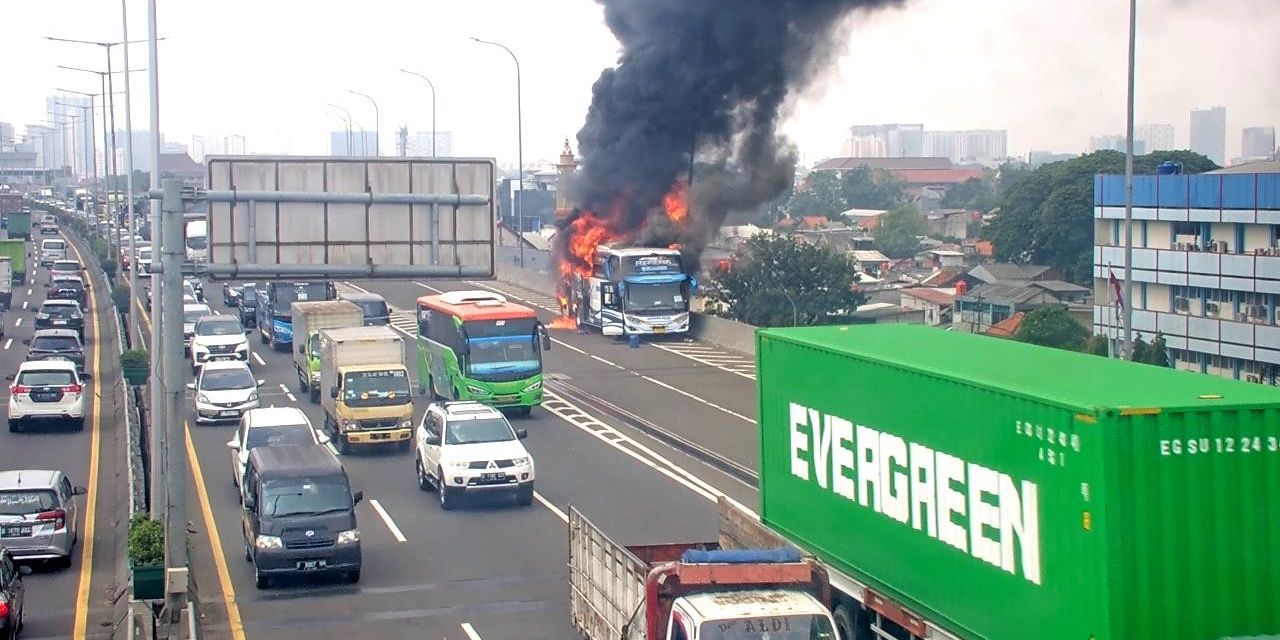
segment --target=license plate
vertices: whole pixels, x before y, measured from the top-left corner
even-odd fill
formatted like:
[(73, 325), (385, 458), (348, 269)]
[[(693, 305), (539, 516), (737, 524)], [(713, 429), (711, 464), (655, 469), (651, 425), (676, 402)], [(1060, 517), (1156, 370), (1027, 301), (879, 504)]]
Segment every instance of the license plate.
[(498, 482), (505, 481), (507, 477), (505, 473), (483, 473), (482, 476), (482, 480), (486, 482)]
[(54, 320), (52, 324), (60, 326), (64, 326), (68, 324), (68, 320)]
[(296, 564), (297, 569), (302, 571), (322, 569), (327, 566), (327, 561), (322, 559), (320, 560), (310, 560), (298, 561)]
[(390, 438), (391, 434), (385, 433), (375, 433), (371, 434), (371, 440), (386, 440)]
[(39, 402), (50, 402), (58, 400), (58, 393), (32, 393), (31, 396), (32, 401)]
[(653, 329), (654, 334), (665, 334), (666, 330), (666, 326), (655, 326)]
[(19, 526), (15, 527), (8, 527), (0, 528), (0, 537), (5, 537), (9, 538), (18, 537), (30, 537), (33, 530), (31, 526)]
[(239, 411), (229, 410), (225, 410), (220, 412), (220, 416), (225, 417), (234, 417), (239, 415)]
[(517, 400), (517, 396), (499, 396), (495, 398), (498, 403), (511, 403)]

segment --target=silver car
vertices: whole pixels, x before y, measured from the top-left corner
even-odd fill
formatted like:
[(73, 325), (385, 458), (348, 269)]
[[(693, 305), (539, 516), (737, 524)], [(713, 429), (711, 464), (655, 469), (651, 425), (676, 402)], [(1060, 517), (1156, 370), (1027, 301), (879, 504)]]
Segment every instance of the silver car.
[(16, 560), (48, 560), (64, 567), (70, 566), (72, 553), (77, 542), (78, 496), (86, 494), (83, 487), (74, 486), (61, 471), (49, 470), (0, 471), (0, 545), (8, 549)]

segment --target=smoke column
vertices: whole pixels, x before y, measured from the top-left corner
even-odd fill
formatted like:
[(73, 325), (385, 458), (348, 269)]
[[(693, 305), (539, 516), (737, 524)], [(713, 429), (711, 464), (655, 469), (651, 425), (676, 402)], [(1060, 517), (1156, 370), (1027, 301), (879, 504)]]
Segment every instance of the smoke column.
[[(730, 211), (756, 208), (779, 196), (792, 181), (796, 159), (793, 149), (778, 135), (777, 128), (787, 97), (810, 82), (820, 67), (829, 63), (847, 17), (856, 10), (900, 5), (905, 0), (598, 0), (604, 7), (606, 22), (623, 47), (618, 66), (603, 71), (593, 88), (593, 100), (577, 141), (584, 164), (568, 188), (578, 209), (559, 223), (556, 247), (558, 260), (575, 260), (572, 244), (595, 220), (575, 221), (591, 212), (608, 231), (607, 235), (645, 244), (682, 244), (690, 270), (696, 270), (696, 256)], [(648, 224), (669, 190), (688, 174), (695, 149), (698, 164), (689, 198), (689, 219), (682, 225)]]

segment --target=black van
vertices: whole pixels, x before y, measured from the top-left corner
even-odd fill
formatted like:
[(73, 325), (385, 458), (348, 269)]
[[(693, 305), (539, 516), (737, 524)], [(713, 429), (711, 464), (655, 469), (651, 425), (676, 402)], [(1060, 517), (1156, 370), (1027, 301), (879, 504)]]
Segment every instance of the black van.
[(384, 298), (378, 294), (363, 292), (343, 293), (339, 298), (356, 304), (363, 312), (365, 326), (384, 326), (390, 324), (390, 310)]
[(340, 574), (350, 583), (359, 582), (362, 558), (354, 506), (363, 498), (361, 491), (352, 494), (345, 469), (334, 454), (322, 445), (280, 445), (254, 448), (248, 458), (242, 525), (246, 560), (253, 561), (257, 589), (266, 589), (273, 577), (315, 573)]

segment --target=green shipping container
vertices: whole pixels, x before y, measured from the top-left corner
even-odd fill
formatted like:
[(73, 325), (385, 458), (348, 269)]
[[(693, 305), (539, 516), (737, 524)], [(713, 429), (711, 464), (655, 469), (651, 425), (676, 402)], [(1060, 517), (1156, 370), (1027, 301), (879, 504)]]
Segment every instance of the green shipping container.
[(5, 239), (0, 241), (0, 256), (5, 256), (11, 258), (12, 279), (14, 283), (25, 284), (26, 280), (27, 264), (27, 245), (25, 240), (17, 239)]
[(828, 563), (962, 638), (989, 640), (1060, 639), (1083, 640), (1212, 639), (1280, 633), (1280, 389), (927, 327), (900, 325), (761, 330), (757, 336), (761, 452), (760, 477), (761, 515), (764, 522)]
[(12, 212), (7, 215), (7, 219), (6, 230), (10, 238), (17, 238), (30, 239), (31, 221), (31, 211), (22, 211), (20, 212)]

